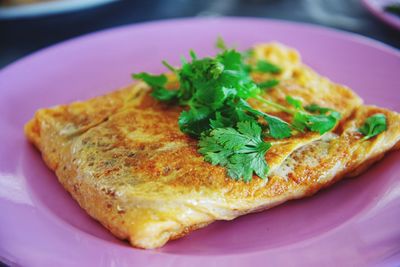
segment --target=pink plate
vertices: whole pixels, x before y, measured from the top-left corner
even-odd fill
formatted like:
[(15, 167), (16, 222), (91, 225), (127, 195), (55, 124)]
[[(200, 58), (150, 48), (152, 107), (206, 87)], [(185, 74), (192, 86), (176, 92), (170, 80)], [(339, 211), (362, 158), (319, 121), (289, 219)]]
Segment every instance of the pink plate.
[(394, 14), (385, 11), (384, 9), (386, 5), (397, 2), (398, 3), (400, 3), (398, 0), (362, 0), (363, 3), (368, 10), (376, 17), (390, 25), (400, 31), (400, 17)]
[(192, 266), (196, 267), (213, 266), (224, 267), (245, 266), (349, 266), (372, 265), (393, 266), (400, 262), (400, 152), (391, 153), (360, 177), (343, 181), (311, 198), (290, 202), (266, 212), (245, 216), (230, 222), (217, 222), (182, 239), (171, 242), (162, 249), (146, 251), (130, 247), (127, 243), (116, 239), (98, 223), (90, 218), (59, 185), (54, 174), (46, 168), (39, 154), (26, 140), (23, 134), (23, 126), (38, 108), (84, 99), (102, 94), (131, 82), (130, 73), (141, 71), (159, 72), (165, 70), (159, 62), (163, 59), (178, 65), (180, 55), (186, 55), (191, 47), (201, 55), (214, 54), (213, 44), (219, 34), (228, 42), (243, 50), (255, 43), (276, 40), (299, 49), (306, 63), (333, 80), (350, 86), (368, 102), (400, 111), (400, 53), (380, 43), (358, 36), (313, 26), (279, 21), (242, 18), (220, 18), (216, 19), (186, 19), (147, 23), (123, 27), (88, 35), (45, 49), (11, 65), (0, 72), (0, 141), (0, 259), (8, 263), (24, 266)]

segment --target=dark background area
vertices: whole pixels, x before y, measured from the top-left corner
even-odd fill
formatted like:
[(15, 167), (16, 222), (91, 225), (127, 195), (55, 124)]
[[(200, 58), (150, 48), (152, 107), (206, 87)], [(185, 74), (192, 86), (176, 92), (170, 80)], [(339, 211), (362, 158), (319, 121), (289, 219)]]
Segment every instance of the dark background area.
[(396, 48), (400, 48), (400, 32), (380, 21), (370, 14), (362, 4), (360, 0), (226, 0), (162, 0), (131, 1), (123, 0), (100, 6), (95, 8), (55, 15), (32, 18), (0, 20), (0, 68), (1, 68), (26, 55), (37, 50), (62, 41), (91, 32), (127, 24), (136, 23), (153, 20), (187, 17), (218, 16), (247, 16), (279, 19), (304, 22), (322, 25), (361, 34), (383, 42)]
[[(188, 17), (221, 16), (246, 16), (277, 19), (304, 22), (326, 26), (357, 33), (380, 41), (398, 49), (400, 48), (400, 32), (380, 21), (369, 13), (359, 0), (240, 0), (150, 0), (132, 1), (122, 0), (95, 8), (55, 15), (31, 18), (0, 20), (0, 69), (5, 66), (33, 52), (59, 42), (91, 32), (123, 25), (154, 20)], [(5, 265), (0, 263), (0, 267)]]

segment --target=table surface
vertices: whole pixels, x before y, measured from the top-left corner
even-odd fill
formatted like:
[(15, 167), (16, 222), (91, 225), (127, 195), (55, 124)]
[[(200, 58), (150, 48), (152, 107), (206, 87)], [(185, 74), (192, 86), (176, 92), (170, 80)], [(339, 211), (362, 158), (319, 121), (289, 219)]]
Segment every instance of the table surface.
[(41, 17), (9, 20), (0, 20), (0, 68), (3, 68), (9, 64), (33, 52), (59, 42), (91, 32), (123, 25), (153, 20), (187, 17), (226, 16), (241, 16), (267, 18), (304, 22), (326, 26), (356, 33), (378, 40), (398, 49), (400, 48), (400, 32), (378, 20), (368, 12), (359, 0), (337, 0), (333, 1), (321, 0), (206, 0), (199, 1), (193, 0), (163, 0), (129, 1), (125, 0), (81, 11)]

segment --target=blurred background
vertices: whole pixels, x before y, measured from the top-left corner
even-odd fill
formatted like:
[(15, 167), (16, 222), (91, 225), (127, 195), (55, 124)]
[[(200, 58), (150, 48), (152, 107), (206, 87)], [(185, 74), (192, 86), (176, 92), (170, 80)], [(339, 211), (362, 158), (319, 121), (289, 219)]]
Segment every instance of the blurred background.
[[(154, 20), (188, 17), (227, 16), (246, 16), (277, 19), (303, 22), (321, 25), (361, 34), (383, 42), (398, 49), (400, 48), (400, 30), (382, 21), (380, 16), (368, 9), (368, 1), (358, 0), (216, 0), (103, 0), (46, 0), (0, 0), (0, 69), (16, 60), (42, 48), (84, 34), (117, 26)], [(23, 5), (24, 1), (29, 3)]]

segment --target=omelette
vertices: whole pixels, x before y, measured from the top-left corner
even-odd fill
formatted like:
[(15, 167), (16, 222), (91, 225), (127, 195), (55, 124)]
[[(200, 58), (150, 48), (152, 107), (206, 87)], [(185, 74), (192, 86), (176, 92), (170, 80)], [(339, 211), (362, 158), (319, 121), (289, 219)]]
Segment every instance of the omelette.
[[(198, 140), (183, 133), (177, 123), (183, 107), (169, 105), (156, 100), (151, 96), (152, 88), (144, 82), (137, 82), (114, 92), (85, 101), (38, 110), (25, 127), (25, 135), (40, 151), (47, 166), (54, 171), (63, 186), (89, 215), (98, 221), (118, 238), (129, 241), (133, 247), (149, 249), (161, 247), (171, 240), (182, 237), (217, 220), (231, 220), (239, 216), (268, 209), (287, 201), (310, 196), (345, 177), (357, 176), (390, 151), (400, 148), (400, 114), (380, 107), (363, 105), (363, 100), (347, 87), (333, 82), (321, 76), (302, 63), (299, 53), (293, 49), (277, 43), (255, 45), (249, 61), (266, 60), (283, 67), (280, 73), (251, 73), (252, 80), (259, 82), (274, 78), (280, 80), (279, 84), (261, 96), (287, 107), (285, 96), (289, 95), (301, 100), (304, 104), (316, 104), (339, 111), (342, 117), (335, 127), (323, 134), (309, 131), (298, 131), (289, 138), (275, 139), (265, 136), (272, 145), (264, 156), (269, 168), (267, 180), (255, 176), (249, 182), (230, 178), (224, 167), (211, 164), (198, 152)], [(387, 125), (386, 130), (371, 138), (365, 139), (359, 130), (367, 118), (377, 114), (384, 114)], [(250, 98), (249, 104), (256, 109), (288, 121), (287, 114)], [(168, 86), (173, 90), (178, 82), (174, 74), (168, 73)]]

